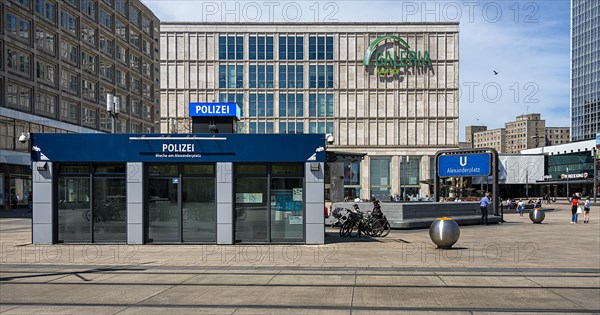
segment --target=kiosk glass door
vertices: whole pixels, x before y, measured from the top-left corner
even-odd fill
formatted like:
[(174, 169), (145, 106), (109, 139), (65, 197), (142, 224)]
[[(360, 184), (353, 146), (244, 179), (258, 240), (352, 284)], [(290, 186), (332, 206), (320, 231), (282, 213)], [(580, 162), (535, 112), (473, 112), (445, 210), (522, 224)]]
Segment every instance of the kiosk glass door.
[(147, 192), (148, 208), (147, 241), (151, 243), (216, 242), (216, 210), (215, 171), (214, 164), (157, 164), (148, 166), (148, 181)]

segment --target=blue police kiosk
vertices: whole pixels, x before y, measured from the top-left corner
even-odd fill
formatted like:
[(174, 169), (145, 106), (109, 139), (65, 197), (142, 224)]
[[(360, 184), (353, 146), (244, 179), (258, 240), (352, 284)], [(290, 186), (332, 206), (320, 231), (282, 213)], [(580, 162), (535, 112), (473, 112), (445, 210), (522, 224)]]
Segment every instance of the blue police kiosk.
[[(252, 243), (291, 243), (324, 244), (324, 188), (325, 136), (321, 134), (229, 134), (226, 120), (217, 122), (212, 116), (198, 116), (210, 118), (193, 122), (201, 129), (205, 124), (211, 133), (191, 134), (31, 134), (34, 203), (32, 242), (40, 244), (65, 243), (81, 243), (174, 244), (178, 243), (219, 244)], [(204, 109), (207, 115), (216, 115), (214, 107)]]

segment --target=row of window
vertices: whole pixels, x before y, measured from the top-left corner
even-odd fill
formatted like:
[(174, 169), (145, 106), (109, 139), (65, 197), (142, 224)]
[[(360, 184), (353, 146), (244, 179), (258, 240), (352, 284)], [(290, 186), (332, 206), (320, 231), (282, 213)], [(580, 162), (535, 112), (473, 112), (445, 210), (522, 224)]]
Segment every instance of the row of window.
[[(304, 88), (304, 65), (279, 65), (279, 88)], [(334, 88), (334, 69), (333, 65), (309, 65), (309, 88)], [(274, 80), (273, 65), (249, 65), (249, 88), (274, 88)], [(219, 88), (243, 88), (244, 65), (219, 65)]]
[[(51, 118), (55, 118), (58, 110), (61, 120), (78, 124), (80, 119), (83, 126), (97, 128), (98, 109), (82, 106), (76, 101), (63, 98), (58, 106), (58, 96), (41, 91), (35, 92), (35, 102), (31, 87), (29, 87), (9, 82), (7, 86), (7, 106), (11, 108), (28, 111), (30, 110), (33, 103), (36, 114)], [(127, 113), (127, 108), (131, 109), (131, 114), (149, 121), (153, 118), (151, 104), (145, 104), (140, 100), (136, 100), (129, 98), (124, 98), (122, 106), (123, 111)], [(95, 85), (86, 80), (82, 80), (83, 87), (84, 92), (91, 93), (95, 93)], [(67, 74), (64, 78), (66, 85), (73, 84), (71, 76)]]
[[(274, 94), (260, 94), (250, 93), (248, 103), (249, 110), (248, 117), (274, 117)], [(308, 105), (309, 113), (308, 117), (333, 117), (334, 113), (334, 94), (320, 94), (309, 94), (309, 98)], [(301, 94), (279, 94), (279, 117), (300, 117), (304, 116), (303, 106), (305, 97)]]
[[(263, 122), (261, 121), (257, 122), (253, 121), (248, 123), (248, 133), (255, 134), (266, 134), (275, 133), (274, 122)], [(300, 134), (304, 133), (304, 122), (288, 121), (290, 122), (279, 122), (279, 128), (278, 133), (295, 134)], [(333, 134), (334, 122), (308, 122), (308, 133), (329, 133)]]
[[(66, 0), (65, 3), (70, 4), (75, 10), (80, 9), (82, 13), (94, 21), (96, 21), (96, 13), (98, 13), (98, 19), (101, 24), (112, 30), (112, 23), (113, 17), (111, 13), (98, 5), (97, 1), (91, 0)], [(143, 15), (140, 10), (131, 4), (128, 6), (126, 0), (115, 0), (115, 9), (124, 17), (128, 18), (131, 23), (141, 28), (146, 33), (151, 36), (153, 35), (152, 20)], [(54, 24), (56, 20), (57, 2), (52, 0), (35, 0), (35, 12)], [(30, 10), (30, 0), (18, 0), (28, 10)], [(102, 0), (107, 6), (112, 7), (112, 0)]]
[[(274, 60), (274, 36), (250, 36), (248, 39), (248, 56), (249, 60)], [(279, 36), (279, 60), (304, 60), (304, 36)], [(244, 56), (244, 36), (219, 36), (219, 60), (243, 60)], [(308, 54), (309, 60), (333, 60), (333, 36), (309, 36), (309, 49)]]

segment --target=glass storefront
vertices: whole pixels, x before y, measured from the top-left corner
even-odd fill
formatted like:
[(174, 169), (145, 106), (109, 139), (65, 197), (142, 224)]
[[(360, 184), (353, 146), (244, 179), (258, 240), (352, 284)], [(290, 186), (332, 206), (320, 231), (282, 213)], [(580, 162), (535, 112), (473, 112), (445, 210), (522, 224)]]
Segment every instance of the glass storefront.
[(147, 169), (148, 178), (147, 193), (148, 207), (147, 242), (154, 243), (207, 242), (212, 243), (216, 242), (216, 206), (215, 183), (215, 164), (150, 164)]
[(375, 198), (379, 200), (389, 200), (391, 193), (390, 171), (391, 157), (378, 157), (376, 158), (371, 158), (370, 163), (370, 170), (371, 198)]
[(234, 213), (235, 231), (235, 241), (245, 243), (260, 242), (302, 242), (304, 237), (304, 164), (236, 164), (235, 169), (235, 209)]
[(126, 221), (127, 217), (125, 163), (119, 164), (98, 164), (94, 165), (86, 164), (69, 164), (59, 165), (57, 208), (58, 230), (57, 236), (59, 242), (127, 242), (127, 230)]

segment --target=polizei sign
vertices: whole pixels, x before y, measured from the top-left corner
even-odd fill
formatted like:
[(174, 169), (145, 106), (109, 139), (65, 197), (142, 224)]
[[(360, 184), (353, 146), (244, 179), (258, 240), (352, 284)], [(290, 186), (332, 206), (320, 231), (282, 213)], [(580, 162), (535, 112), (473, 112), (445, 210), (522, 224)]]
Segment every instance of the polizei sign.
[[(377, 68), (376, 70), (379, 75), (393, 75), (401, 73), (399, 67), (426, 66), (431, 66), (431, 60), (429, 52), (430, 51), (410, 50), (410, 46), (406, 41), (399, 37), (394, 35), (384, 35), (374, 40), (367, 49), (363, 58), (363, 64), (366, 68), (374, 63)], [(399, 44), (394, 46), (397, 50), (388, 49), (385, 51), (377, 50), (378, 45), (383, 42), (391, 42), (398, 43)]]

